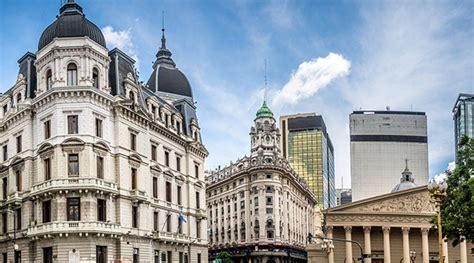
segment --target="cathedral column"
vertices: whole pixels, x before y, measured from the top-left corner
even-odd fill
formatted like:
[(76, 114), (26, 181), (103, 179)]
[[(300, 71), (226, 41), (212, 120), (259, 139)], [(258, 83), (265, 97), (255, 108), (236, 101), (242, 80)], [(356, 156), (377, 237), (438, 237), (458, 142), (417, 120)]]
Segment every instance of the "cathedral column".
[(465, 238), (463, 237), (461, 237), (460, 250), (460, 262), (463, 263), (467, 263), (467, 243)]
[[(346, 244), (346, 262), (351, 263), (352, 263), (353, 256), (352, 251), (352, 243), (350, 242), (345, 242)], [(346, 226), (344, 227), (345, 233), (345, 239), (348, 240), (352, 240), (352, 234), (351, 236), (352, 227), (350, 226)]]
[(428, 240), (429, 228), (421, 228), (422, 238), (422, 263), (429, 263), (429, 242)]
[(382, 227), (383, 231), (384, 249), (384, 263), (391, 263), (390, 244), (390, 227)]
[[(333, 228), (332, 226), (328, 226), (327, 229), (327, 237), (330, 239), (334, 238), (333, 237)], [(334, 263), (334, 252), (332, 249), (328, 254), (328, 262), (330, 263)]]
[[(369, 226), (365, 226), (363, 227), (364, 233), (364, 253), (367, 254), (371, 254), (371, 227)], [(365, 258), (364, 261), (366, 263), (371, 263), (371, 258), (369, 257), (370, 258)]]
[(410, 228), (408, 227), (402, 227), (403, 243), (403, 262), (406, 263), (410, 263), (410, 251), (409, 238), (409, 234)]

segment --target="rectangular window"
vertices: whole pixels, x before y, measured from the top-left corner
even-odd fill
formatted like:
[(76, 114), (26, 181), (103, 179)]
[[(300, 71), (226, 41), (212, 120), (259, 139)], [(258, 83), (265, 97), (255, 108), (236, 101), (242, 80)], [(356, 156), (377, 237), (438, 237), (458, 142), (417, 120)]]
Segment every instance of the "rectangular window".
[(2, 215), (2, 233), (6, 234), (8, 230), (8, 221), (7, 212), (3, 212)]
[(97, 199), (97, 220), (103, 222), (105, 222), (107, 217), (106, 214), (107, 209), (106, 206), (106, 200), (102, 199)]
[(17, 153), (20, 153), (22, 150), (22, 136), (20, 135), (16, 137), (16, 143), (17, 149)]
[(137, 188), (137, 169), (135, 168), (131, 168), (131, 186), (132, 190), (138, 189)]
[(78, 154), (69, 154), (68, 157), (68, 175), (71, 176), (78, 176), (79, 174), (79, 163)]
[(199, 238), (201, 237), (201, 222), (202, 221), (198, 220), (196, 222), (196, 237)]
[(197, 164), (195, 164), (195, 177), (198, 178), (199, 178), (199, 165)]
[(53, 263), (53, 248), (51, 247), (44, 247), (43, 250), (43, 263)]
[(153, 177), (153, 196), (154, 198), (158, 198), (158, 179), (157, 177)]
[(67, 198), (67, 220), (70, 221), (80, 221), (80, 198)]
[(42, 202), (42, 222), (45, 223), (51, 222), (51, 200), (47, 200)]
[(182, 222), (179, 218), (178, 216), (178, 233), (181, 234), (182, 234)]
[(95, 121), (95, 132), (97, 137), (101, 137), (103, 136), (103, 132), (102, 125), (103, 121), (100, 119), (96, 118)]
[(181, 157), (177, 156), (176, 159), (176, 169), (179, 173), (181, 170)]
[(266, 208), (266, 213), (268, 214), (272, 214), (273, 212), (273, 208)]
[(152, 144), (151, 147), (151, 158), (153, 161), (157, 161), (157, 146)]
[(179, 252), (179, 256), (178, 258), (179, 260), (178, 259), (179, 263), (183, 263), (183, 252)]
[(177, 188), (177, 200), (178, 198), (177, 202), (179, 206), (180, 205), (182, 204), (182, 199), (181, 186), (178, 185)]
[(197, 255), (197, 263), (201, 263), (201, 255), (199, 252)]
[(46, 158), (45, 160), (44, 158), (44, 180), (50, 180), (51, 178), (51, 163), (50, 158)]
[(3, 107), (3, 115), (5, 116), (8, 111), (8, 107), (9, 106), (5, 105)]
[(22, 226), (22, 217), (21, 208), (17, 208), (16, 210), (15, 208), (15, 218), (16, 220), (15, 225), (15, 229), (17, 230), (21, 230)]
[(139, 248), (133, 248), (133, 263), (139, 263)]
[(8, 195), (8, 188), (7, 177), (3, 177), (2, 180), (2, 188), (3, 196), (3, 200), (6, 200)]
[(158, 221), (158, 216), (159, 216), (158, 212), (155, 211), (153, 215), (153, 227), (155, 231), (158, 231), (159, 230)]
[(96, 246), (96, 263), (106, 263), (108, 262), (107, 257), (107, 246)]
[(97, 156), (96, 158), (97, 174), (97, 178), (102, 179), (104, 179), (104, 158), (100, 156)]
[(198, 192), (196, 192), (196, 208), (199, 209), (200, 209), (200, 193)]
[(166, 200), (167, 202), (171, 202), (172, 200), (172, 199), (171, 196), (172, 198), (171, 184), (170, 182), (166, 182)]
[(169, 160), (170, 162), (169, 157), (169, 151), (165, 151), (164, 153), (165, 159), (165, 164), (168, 168), (170, 165), (170, 164)]
[(138, 228), (138, 207), (136, 206), (132, 206), (132, 227), (134, 228)]
[(9, 160), (8, 159), (8, 147), (9, 146), (5, 145), (2, 147), (3, 151), (3, 161)]
[(130, 133), (130, 149), (134, 151), (136, 151), (136, 134), (132, 133)]
[(171, 219), (171, 215), (167, 215), (167, 232), (171, 232), (171, 222), (172, 224)]
[(51, 121), (49, 120), (44, 122), (44, 137), (45, 139), (49, 139), (51, 136)]
[(254, 206), (257, 207), (258, 207), (259, 203), (258, 201), (258, 197), (255, 197), (254, 200)]
[(245, 207), (245, 203), (243, 199), (241, 202), (240, 208), (241, 206), (241, 209), (244, 209)]
[(16, 178), (16, 185), (17, 191), (21, 192), (22, 190), (22, 174), (20, 170), (16, 170), (15, 172)]
[(266, 205), (273, 205), (273, 198), (269, 196), (267, 196), (266, 199)]
[(160, 253), (159, 250), (154, 250), (154, 263), (160, 263), (160, 255), (159, 257)]
[(78, 116), (76, 115), (69, 115), (68, 118), (68, 134), (77, 134), (78, 132)]

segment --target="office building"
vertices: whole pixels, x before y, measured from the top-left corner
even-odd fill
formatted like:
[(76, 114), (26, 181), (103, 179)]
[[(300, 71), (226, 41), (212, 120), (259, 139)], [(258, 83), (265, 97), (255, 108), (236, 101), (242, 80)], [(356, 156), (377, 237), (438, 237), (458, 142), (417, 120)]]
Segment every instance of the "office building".
[(390, 192), (392, 188), (399, 180), (399, 173), (408, 165), (413, 173), (415, 181), (420, 185), (427, 184), (428, 180), (428, 151), (427, 128), (427, 117), (424, 112), (402, 111), (387, 111), (354, 111), (350, 116), (350, 145), (351, 167), (352, 196), (353, 201)]
[[(60, 8), (58, 17), (42, 32), (36, 53), (27, 52), (19, 61), (19, 71), (16, 83), (0, 97), (0, 176), (1, 183), (0, 196), (1, 217), (0, 254), (4, 262), (207, 262), (207, 246), (205, 200), (204, 161), (208, 153), (202, 143), (191, 87), (184, 74), (177, 69), (163, 38), (148, 86), (143, 85), (137, 76), (133, 59), (118, 49), (108, 50), (102, 31), (85, 16), (82, 7), (73, 1), (69, 0)], [(18, 25), (3, 25), (11, 28)]]
[(315, 222), (319, 215), (319, 209), (316, 205), (315, 197), (308, 187), (303, 178), (294, 171), (280, 152), (280, 133), (272, 113), (265, 103), (257, 112), (250, 134), (251, 147), (250, 156), (244, 156), (228, 166), (210, 173), (206, 179), (207, 186), (206, 190), (209, 225), (209, 260), (214, 260), (220, 251), (227, 251), (232, 257), (234, 262), (246, 263), (251, 262), (279, 263), (288, 262), (306, 262), (306, 249), (308, 233), (313, 233), (320, 225), (320, 221)]
[(456, 153), (457, 151), (457, 146), (461, 137), (465, 135), (469, 137), (474, 138), (474, 94), (467, 94), (461, 93), (458, 97), (454, 106), (453, 111), (453, 115), (455, 135), (455, 141)]
[(283, 156), (288, 159), (289, 163), (296, 172), (306, 180), (310, 188), (316, 196), (319, 205), (324, 208), (336, 206), (335, 185), (335, 176), (334, 149), (328, 133), (322, 116), (311, 113), (306, 114), (287, 115), (280, 117), (280, 126), (282, 135), (281, 146)]
[(352, 190), (350, 189), (342, 188), (338, 188), (340, 189), (336, 189), (336, 206), (337, 206), (352, 202)]

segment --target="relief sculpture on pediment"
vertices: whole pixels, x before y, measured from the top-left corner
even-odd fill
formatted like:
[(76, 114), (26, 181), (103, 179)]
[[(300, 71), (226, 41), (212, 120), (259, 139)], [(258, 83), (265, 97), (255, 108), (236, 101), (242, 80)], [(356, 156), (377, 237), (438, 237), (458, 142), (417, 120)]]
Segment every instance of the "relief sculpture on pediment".
[(429, 194), (427, 193), (423, 193), (399, 197), (382, 201), (367, 204), (359, 208), (354, 208), (362, 212), (395, 212), (426, 213), (432, 213), (436, 210), (434, 203), (431, 202)]

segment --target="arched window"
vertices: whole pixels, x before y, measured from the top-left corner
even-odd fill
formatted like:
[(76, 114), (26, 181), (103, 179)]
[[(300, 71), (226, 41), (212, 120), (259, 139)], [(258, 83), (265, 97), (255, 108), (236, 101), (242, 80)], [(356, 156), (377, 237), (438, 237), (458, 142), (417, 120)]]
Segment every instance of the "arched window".
[(20, 103), (22, 99), (22, 95), (20, 91), (17, 95), (16, 101), (18, 105)]
[(268, 219), (266, 223), (266, 227), (271, 228), (273, 227), (273, 220), (272, 219)]
[(50, 70), (48, 70), (46, 74), (46, 90), (48, 90), (52, 88), (52, 71)]
[(72, 63), (69, 63), (67, 67), (67, 85), (69, 86), (73, 86), (77, 85), (77, 68), (76, 64)]
[(135, 96), (134, 92), (130, 91), (129, 94), (129, 99), (133, 102), (135, 102)]
[(99, 88), (99, 73), (97, 68), (93, 68), (92, 76), (93, 80), (93, 87), (95, 88)]

